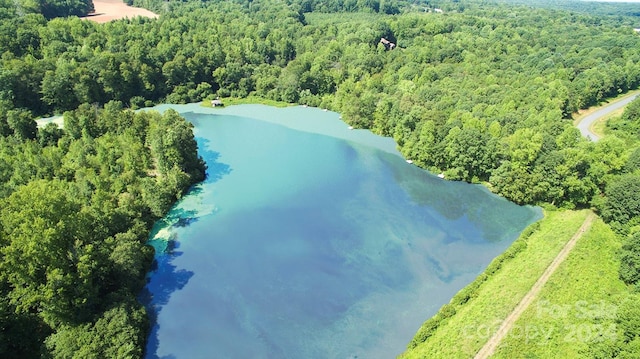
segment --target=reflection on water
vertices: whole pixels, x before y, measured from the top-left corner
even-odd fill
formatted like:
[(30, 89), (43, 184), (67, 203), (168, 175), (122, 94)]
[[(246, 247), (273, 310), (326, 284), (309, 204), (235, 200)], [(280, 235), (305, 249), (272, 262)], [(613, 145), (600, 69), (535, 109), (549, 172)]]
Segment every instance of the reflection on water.
[[(192, 105), (175, 107), (194, 124), (200, 152), (208, 164), (208, 179), (194, 188), (155, 229), (151, 242), (158, 249), (157, 268), (150, 274), (147, 303), (153, 313), (154, 323), (147, 350), (147, 358), (389, 358), (401, 353), (421, 323), (485, 268), (492, 259), (509, 246), (526, 225), (540, 217), (539, 210), (513, 205), (478, 186), (444, 181), (405, 162), (394, 149), (392, 141), (364, 131), (349, 130), (335, 113), (300, 108), (278, 109), (261, 106), (238, 106), (214, 112)], [(165, 243), (176, 243), (165, 250)]]

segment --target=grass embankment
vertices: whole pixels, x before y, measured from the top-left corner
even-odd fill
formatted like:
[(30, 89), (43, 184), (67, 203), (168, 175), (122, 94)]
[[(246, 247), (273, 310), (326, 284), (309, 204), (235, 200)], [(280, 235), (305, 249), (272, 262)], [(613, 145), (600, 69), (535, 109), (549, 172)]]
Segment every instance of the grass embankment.
[(591, 127), (590, 126), (590, 131), (597, 135), (600, 139), (606, 136), (606, 132), (607, 122), (611, 119), (616, 117), (620, 117), (624, 112), (625, 108), (622, 108), (614, 111), (607, 115), (602, 117), (593, 123)]
[[(410, 349), (400, 358), (471, 358), (486, 342), (529, 290), (551, 262), (582, 224), (589, 211), (547, 211), (543, 220), (529, 227), (509, 249), (490, 264), (485, 272), (461, 291), (433, 317), (422, 326), (410, 344)], [(592, 266), (599, 266), (598, 261), (593, 261)], [(573, 252), (569, 258), (575, 257)]]
[(493, 358), (571, 358), (592, 357), (589, 352), (590, 347), (597, 342), (614, 342), (618, 334), (615, 319), (618, 304), (622, 302), (627, 295), (626, 285), (618, 277), (619, 259), (616, 253), (620, 246), (620, 240), (605, 223), (598, 219), (589, 231), (580, 239), (567, 259), (563, 262), (536, 299), (515, 324), (513, 329), (497, 349)]

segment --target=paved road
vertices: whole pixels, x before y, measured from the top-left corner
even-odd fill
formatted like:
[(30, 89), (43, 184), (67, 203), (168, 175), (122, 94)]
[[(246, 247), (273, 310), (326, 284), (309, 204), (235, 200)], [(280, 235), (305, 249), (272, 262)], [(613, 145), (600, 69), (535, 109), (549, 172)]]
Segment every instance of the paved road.
[(583, 136), (592, 140), (593, 141), (597, 141), (599, 137), (590, 131), (591, 125), (600, 118), (605, 116), (625, 106), (639, 96), (640, 94), (635, 94), (604, 106), (596, 111), (590, 114), (582, 119), (577, 126)]

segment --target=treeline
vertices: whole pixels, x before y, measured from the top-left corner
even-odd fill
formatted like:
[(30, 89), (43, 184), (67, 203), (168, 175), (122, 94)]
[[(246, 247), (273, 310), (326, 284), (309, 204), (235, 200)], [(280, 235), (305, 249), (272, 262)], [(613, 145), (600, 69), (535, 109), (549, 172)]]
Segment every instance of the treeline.
[(57, 17), (80, 16), (85, 16), (95, 11), (93, 0), (0, 0), (0, 7), (3, 11), (1, 12), (0, 17), (4, 17), (8, 15), (21, 16), (28, 14), (40, 14), (49, 20)]
[[(99, 25), (77, 19), (56, 19), (49, 21), (35, 14), (9, 18), (0, 46), (3, 70), (0, 74), (0, 98), (6, 111), (14, 108), (27, 109), (35, 114), (61, 112), (85, 103), (103, 104), (114, 99), (134, 108), (159, 102), (184, 103), (222, 96), (244, 97), (250, 95), (335, 109), (351, 124), (394, 137), (403, 153), (420, 166), (445, 174), (451, 179), (490, 183), (494, 191), (518, 203), (550, 203), (560, 206), (585, 206), (605, 189), (607, 175), (620, 173), (629, 151), (606, 140), (593, 144), (581, 139), (569, 120), (571, 113), (638, 86), (640, 79), (640, 37), (615, 19), (525, 7), (492, 6), (443, 1), (429, 5), (442, 7), (445, 13), (417, 12), (409, 5), (397, 16), (378, 13), (305, 13), (300, 3), (264, 0), (248, 2), (199, 2), (173, 3), (159, 20), (137, 19)], [(399, 47), (389, 52), (379, 41), (382, 36), (396, 43)]]
[[(144, 3), (162, 13), (160, 19), (137, 19), (98, 24), (74, 18), (55, 18), (25, 11), (13, 1), (0, 2), (0, 174), (2, 263), (0, 314), (0, 357), (41, 350), (35, 343), (47, 337), (45, 351), (64, 358), (74, 353), (100, 352), (107, 356), (125, 357), (104, 342), (108, 337), (131, 343), (132, 356), (139, 355), (144, 331), (129, 329), (105, 335), (104, 331), (143, 327), (146, 317), (134, 298), (151, 253), (143, 245), (149, 223), (158, 218), (189, 184), (202, 178), (202, 164), (197, 158), (189, 126), (173, 112), (163, 116), (125, 111), (161, 102), (182, 103), (227, 96), (244, 97), (249, 95), (333, 109), (352, 125), (395, 138), (403, 154), (421, 166), (452, 179), (486, 183), (494, 191), (516, 202), (571, 207), (596, 205), (613, 224), (618, 206), (629, 207), (615, 195), (632, 182), (639, 156), (632, 145), (615, 135), (594, 143), (582, 138), (571, 122), (571, 113), (640, 85), (640, 38), (624, 19), (534, 8), (448, 0), (418, 4), (380, 1), (333, 2), (260, 0), (229, 2), (166, 2), (149, 0)], [(66, 112), (64, 133), (52, 126), (35, 129), (32, 119), (38, 115)], [(379, 41), (383, 37), (399, 45), (390, 51)], [(114, 283), (126, 279), (125, 293), (118, 291)], [(424, 11), (437, 8), (443, 13)]]
[(618, 1), (613, 2), (595, 1), (569, 0), (558, 1), (554, 0), (494, 0), (499, 3), (516, 4), (537, 7), (585, 13), (595, 15), (618, 16), (617, 20), (625, 21), (624, 17), (630, 17), (633, 19), (626, 19), (630, 22), (635, 22), (637, 26), (638, 17), (640, 17), (640, 7), (632, 2)]
[(592, 358), (635, 358), (640, 356), (640, 287), (640, 98), (637, 98), (627, 106), (621, 116), (607, 120), (605, 140), (609, 142), (611, 148), (629, 148), (628, 157), (620, 158), (619, 166), (620, 170), (606, 176), (604, 191), (593, 199), (592, 203), (600, 215), (622, 239), (622, 245), (618, 252), (619, 258), (619, 277), (628, 287), (628, 292), (618, 299), (615, 323), (614, 340), (596, 340), (585, 355)]
[(631, 149), (626, 160), (621, 159), (620, 165), (621, 169), (618, 173), (608, 176), (606, 186), (602, 195), (597, 197), (594, 202), (604, 220), (608, 222), (615, 231), (624, 235), (640, 230), (640, 220), (640, 97), (636, 99), (628, 105), (621, 116), (610, 119), (607, 123), (607, 139), (618, 147), (623, 147)]
[(172, 110), (164, 113), (123, 111), (121, 103), (109, 102), (103, 110), (86, 104), (64, 114), (64, 131), (53, 124), (37, 129), (33, 120), (13, 111), (9, 116), (22, 118), (22, 122), (10, 119), (0, 138), (0, 358), (140, 358), (148, 335), (149, 324), (145, 308), (137, 301), (153, 258), (153, 249), (146, 245), (150, 228), (193, 183), (204, 178), (204, 163), (198, 156), (191, 125)]
[[(606, 139), (617, 147), (623, 147), (628, 148), (628, 157), (620, 159), (619, 167), (622, 169), (617, 173), (608, 175), (603, 193), (595, 198), (593, 203), (604, 220), (608, 222), (615, 231), (624, 236), (632, 235), (640, 230), (640, 96), (628, 105), (620, 116), (609, 119), (606, 125)], [(638, 274), (624, 274), (623, 277), (630, 278), (640, 275), (640, 261), (637, 262)], [(635, 280), (625, 280), (630, 284), (634, 284)]]

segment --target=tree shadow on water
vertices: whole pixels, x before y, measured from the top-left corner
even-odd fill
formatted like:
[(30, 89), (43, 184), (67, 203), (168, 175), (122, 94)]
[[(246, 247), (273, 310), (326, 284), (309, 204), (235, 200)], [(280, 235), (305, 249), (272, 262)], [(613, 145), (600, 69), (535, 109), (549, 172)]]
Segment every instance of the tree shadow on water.
[(232, 169), (229, 165), (217, 161), (220, 156), (220, 153), (209, 149), (212, 147), (210, 145), (211, 141), (207, 139), (199, 136), (196, 140), (198, 144), (198, 151), (200, 155), (204, 160), (207, 166), (206, 177), (204, 183), (215, 183), (227, 174), (231, 173)]
[[(191, 187), (186, 194), (187, 196), (196, 197), (202, 193), (206, 184), (214, 183), (231, 172), (230, 166), (217, 161), (220, 155), (219, 153), (208, 149), (210, 141), (205, 138), (199, 137), (197, 140), (200, 154), (205, 161), (207, 165), (206, 177), (204, 181), (196, 184)], [(185, 208), (178, 201), (166, 215), (155, 224), (150, 236), (153, 239), (160, 230), (171, 228), (181, 228), (186, 227), (198, 221), (201, 215), (198, 209)], [(166, 245), (159, 245), (160, 241), (155, 241), (158, 243), (154, 246), (158, 252), (166, 252), (170, 243), (166, 242)]]
[[(166, 242), (166, 247), (161, 253), (157, 253), (147, 284), (140, 296), (140, 300), (148, 310), (151, 326), (145, 353), (145, 359), (173, 359), (177, 357), (173, 354), (158, 356), (159, 344), (159, 329), (158, 318), (164, 306), (168, 304), (172, 294), (182, 290), (194, 274), (194, 272), (180, 268), (173, 264), (175, 259), (181, 256), (182, 252), (178, 251), (180, 244), (173, 231), (172, 237)], [(204, 184), (214, 183), (231, 172), (231, 166), (217, 161), (221, 154), (211, 150), (210, 141), (199, 136), (196, 140), (198, 144), (198, 152), (207, 165), (206, 177), (203, 182), (195, 185), (189, 190), (188, 195), (197, 195), (202, 192)], [(176, 205), (161, 221), (167, 226), (175, 228), (186, 227), (198, 220), (199, 215), (197, 210), (186, 209)]]
[(199, 218), (198, 217), (199, 214), (197, 210), (181, 208), (176, 206), (168, 213), (162, 221), (164, 226), (168, 226), (176, 228), (186, 227), (191, 224), (197, 222)]
[(173, 264), (174, 259), (182, 255), (182, 252), (178, 251), (179, 246), (179, 242), (172, 240), (167, 244), (167, 249), (165, 253), (155, 258), (151, 276), (149, 277), (148, 282), (140, 296), (140, 301), (147, 309), (151, 325), (151, 330), (149, 334), (146, 349), (145, 358), (150, 359), (174, 359), (175, 355), (158, 356), (159, 342), (158, 334), (159, 330), (158, 317), (163, 308), (169, 301), (173, 293), (182, 290), (194, 274), (194, 272), (179, 268)]

